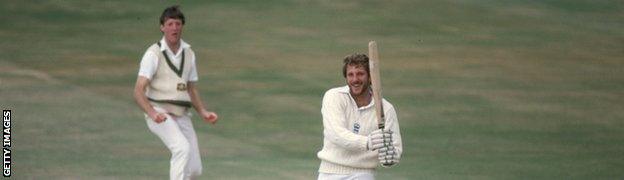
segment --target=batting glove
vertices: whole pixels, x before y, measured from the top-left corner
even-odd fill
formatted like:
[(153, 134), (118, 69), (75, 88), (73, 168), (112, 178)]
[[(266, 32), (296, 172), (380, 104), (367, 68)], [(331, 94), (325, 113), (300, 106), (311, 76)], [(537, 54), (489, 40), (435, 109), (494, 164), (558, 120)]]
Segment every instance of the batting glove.
[(372, 132), (368, 135), (367, 150), (374, 151), (384, 146), (384, 134), (382, 130), (380, 129), (379, 129)]
[(393, 153), (394, 150), (395, 152), (395, 147), (393, 146), (386, 146), (379, 148), (378, 151), (379, 154), (388, 153)]
[(392, 146), (393, 144), (392, 133), (394, 133), (390, 130), (386, 131), (383, 131), (382, 135), (383, 139), (383, 147), (385, 147)]
[(394, 146), (390, 146), (388, 147), (384, 147), (380, 149), (378, 156), (379, 161), (382, 166), (387, 168), (399, 163), (400, 159), (399, 155), (398, 155)]

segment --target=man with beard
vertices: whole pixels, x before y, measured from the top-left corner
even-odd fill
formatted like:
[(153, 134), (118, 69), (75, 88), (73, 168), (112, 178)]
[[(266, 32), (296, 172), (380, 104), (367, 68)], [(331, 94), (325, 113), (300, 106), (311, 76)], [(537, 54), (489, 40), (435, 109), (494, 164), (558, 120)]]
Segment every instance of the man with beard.
[(316, 155), (321, 159), (318, 180), (374, 179), (375, 168), (380, 164), (384, 167), (390, 167), (398, 163), (402, 152), (402, 142), (396, 112), (392, 104), (384, 99), (383, 104), (386, 121), (385, 129), (378, 129), (375, 113), (374, 102), (372, 96), (370, 80), (369, 59), (365, 54), (354, 54), (344, 57), (343, 72), (347, 85), (330, 89), (324, 95), (321, 109), (323, 120), (324, 132), (323, 149)]

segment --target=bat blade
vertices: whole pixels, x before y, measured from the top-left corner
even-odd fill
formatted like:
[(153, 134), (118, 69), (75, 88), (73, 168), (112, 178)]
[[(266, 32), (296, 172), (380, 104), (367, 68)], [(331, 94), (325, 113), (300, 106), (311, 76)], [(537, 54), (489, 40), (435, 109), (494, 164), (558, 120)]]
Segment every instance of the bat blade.
[(370, 41), (368, 46), (369, 48), (369, 65), (371, 82), (373, 94), (373, 99), (375, 103), (375, 109), (377, 120), (379, 130), (380, 129), (384, 129), (385, 125), (385, 116), (383, 108), (383, 104), (382, 99), (383, 99), (381, 91), (382, 91), (381, 85), (380, 70), (379, 61), (380, 63), (378, 52), (377, 43), (374, 41)]

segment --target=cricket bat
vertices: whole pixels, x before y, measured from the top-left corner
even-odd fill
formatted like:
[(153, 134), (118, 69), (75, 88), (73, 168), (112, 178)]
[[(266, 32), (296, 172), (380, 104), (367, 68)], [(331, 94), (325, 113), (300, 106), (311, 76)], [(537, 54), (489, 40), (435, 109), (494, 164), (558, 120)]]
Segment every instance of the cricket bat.
[[(375, 102), (375, 109), (377, 118), (378, 128), (384, 130), (385, 126), (385, 114), (384, 114), (382, 98), (381, 87), (380, 71), (378, 51), (377, 45), (375, 41), (369, 41), (369, 62), (370, 76), (373, 94), (373, 98)], [(393, 162), (389, 162), (387, 157), (383, 163), (384, 167), (388, 167), (394, 164)]]
[(385, 129), (385, 114), (384, 114), (382, 98), (381, 87), (380, 71), (378, 51), (377, 45), (375, 41), (370, 41), (368, 45), (369, 49), (369, 65), (371, 82), (372, 86), (373, 96), (378, 126), (379, 129)]

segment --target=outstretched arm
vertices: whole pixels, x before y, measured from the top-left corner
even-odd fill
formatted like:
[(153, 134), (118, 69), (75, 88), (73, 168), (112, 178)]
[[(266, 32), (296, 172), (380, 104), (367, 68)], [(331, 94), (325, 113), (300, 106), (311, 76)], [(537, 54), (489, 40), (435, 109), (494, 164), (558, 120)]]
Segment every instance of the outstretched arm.
[(194, 82), (188, 82), (188, 92), (190, 96), (192, 105), (197, 112), (202, 118), (205, 121), (209, 123), (214, 124), (216, 123), (218, 119), (218, 115), (214, 112), (208, 111), (206, 110), (205, 106), (201, 100), (200, 96), (196, 87), (196, 83)]

